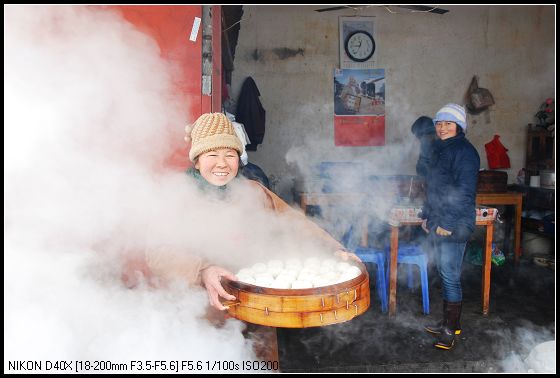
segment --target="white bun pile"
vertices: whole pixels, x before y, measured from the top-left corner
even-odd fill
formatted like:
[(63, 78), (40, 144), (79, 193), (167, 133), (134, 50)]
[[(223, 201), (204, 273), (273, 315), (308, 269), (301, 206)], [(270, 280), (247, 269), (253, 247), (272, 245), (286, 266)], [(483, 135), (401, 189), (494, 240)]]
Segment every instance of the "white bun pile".
[(302, 260), (295, 258), (288, 259), (284, 261), (280, 260), (271, 260), (265, 263), (260, 262), (254, 264), (249, 268), (240, 269), (236, 274), (238, 281), (245, 283), (263, 287), (282, 289), (303, 289), (328, 286), (351, 280), (359, 276), (362, 273), (359, 267), (350, 262), (338, 261), (336, 259), (330, 258), (321, 260), (315, 257), (311, 257)]

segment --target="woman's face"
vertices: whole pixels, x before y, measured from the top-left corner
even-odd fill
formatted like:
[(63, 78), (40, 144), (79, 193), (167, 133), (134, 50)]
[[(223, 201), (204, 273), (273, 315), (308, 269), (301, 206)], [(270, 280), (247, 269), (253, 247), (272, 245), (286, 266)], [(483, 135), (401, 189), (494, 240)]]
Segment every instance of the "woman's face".
[(437, 136), (442, 140), (444, 140), (448, 139), (457, 135), (457, 125), (455, 122), (447, 121), (437, 121), (435, 125), (436, 131)]
[(239, 156), (237, 150), (226, 148), (221, 148), (200, 154), (195, 164), (195, 168), (199, 170), (202, 177), (211, 184), (217, 186), (222, 186), (227, 184), (237, 175), (239, 167)]

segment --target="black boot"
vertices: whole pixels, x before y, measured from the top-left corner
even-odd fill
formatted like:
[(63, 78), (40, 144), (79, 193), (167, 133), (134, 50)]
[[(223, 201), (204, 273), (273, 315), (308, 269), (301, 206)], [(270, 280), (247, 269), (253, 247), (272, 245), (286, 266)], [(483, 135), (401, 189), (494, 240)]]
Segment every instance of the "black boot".
[[(430, 325), (428, 325), (424, 327), (427, 332), (434, 334), (440, 334), (443, 330), (446, 324), (445, 323), (446, 315), (448, 306), (448, 302), (445, 300), (443, 300), (443, 318), (438, 322), (434, 324)], [(455, 331), (455, 335), (459, 335), (461, 334), (461, 330), (459, 322), (458, 321), (457, 326), (457, 328), (453, 331)]]
[(445, 316), (444, 317), (444, 323), (445, 325), (442, 330), (437, 336), (437, 342), (433, 345), (437, 348), (449, 350), (454, 347), (455, 341), (456, 330), (460, 329), (459, 325), (462, 307), (462, 302), (448, 302)]
[(445, 325), (446, 314), (448, 305), (448, 302), (445, 300), (443, 300), (443, 308), (442, 319), (437, 322), (437, 323), (430, 325), (428, 325), (424, 327), (427, 332), (434, 334), (440, 334), (443, 329)]

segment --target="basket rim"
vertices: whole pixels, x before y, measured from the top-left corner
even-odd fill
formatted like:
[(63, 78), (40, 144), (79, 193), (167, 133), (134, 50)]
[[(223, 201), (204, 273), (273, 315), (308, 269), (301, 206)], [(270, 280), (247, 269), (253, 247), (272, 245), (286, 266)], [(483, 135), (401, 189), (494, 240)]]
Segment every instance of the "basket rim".
[(235, 289), (256, 294), (260, 294), (282, 296), (308, 296), (330, 294), (335, 294), (347, 291), (363, 282), (364, 280), (369, 279), (369, 275), (363, 262), (354, 262), (359, 268), (362, 274), (350, 280), (331, 285), (311, 288), (299, 289), (285, 289), (271, 288), (244, 283), (240, 281), (234, 281), (224, 277), (221, 278), (221, 283)]

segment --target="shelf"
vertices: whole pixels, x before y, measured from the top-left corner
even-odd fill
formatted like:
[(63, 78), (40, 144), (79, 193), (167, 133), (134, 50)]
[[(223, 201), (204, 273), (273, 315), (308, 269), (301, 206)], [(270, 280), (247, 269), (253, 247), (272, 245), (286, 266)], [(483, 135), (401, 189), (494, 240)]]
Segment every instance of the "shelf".
[(554, 223), (547, 221), (540, 220), (531, 218), (526, 218), (522, 217), (522, 232), (528, 232), (539, 235), (549, 237), (554, 237)]
[(508, 185), (508, 191), (514, 191), (524, 193), (524, 194), (530, 191), (547, 193), (554, 192), (556, 188), (535, 187), (531, 187), (533, 186), (522, 184), (524, 185), (518, 184), (512, 184)]
[(530, 175), (544, 169), (554, 169), (554, 132), (539, 128), (535, 128), (529, 125), (528, 129), (527, 138), (526, 165), (526, 171)]
[(517, 184), (513, 185), (509, 185), (508, 190), (519, 192), (523, 194), (523, 207), (525, 210), (534, 209), (551, 210), (555, 210), (555, 189), (549, 188), (536, 187), (532, 187), (527, 185), (522, 185)]
[(554, 239), (555, 235), (553, 234), (541, 232), (536, 230), (526, 229), (522, 229), (523, 232), (532, 234), (548, 238), (550, 238)]

